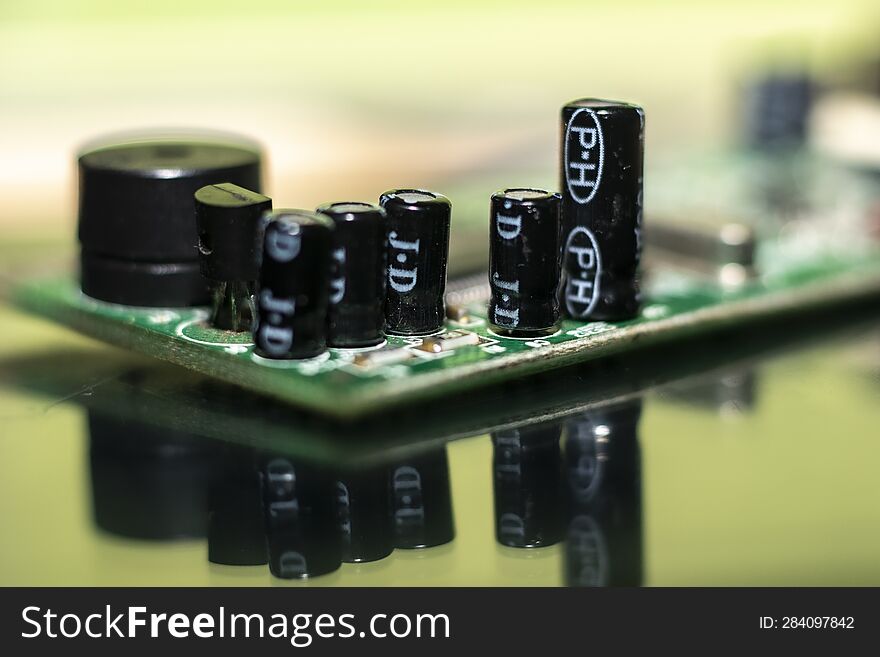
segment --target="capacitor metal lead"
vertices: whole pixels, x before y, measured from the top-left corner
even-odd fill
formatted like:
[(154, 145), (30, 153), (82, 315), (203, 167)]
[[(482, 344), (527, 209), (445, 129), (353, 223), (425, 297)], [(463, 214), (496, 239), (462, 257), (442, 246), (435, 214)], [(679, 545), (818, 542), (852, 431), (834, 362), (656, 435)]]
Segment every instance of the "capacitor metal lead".
[(539, 189), (511, 188), (495, 193), (491, 198), (490, 234), (490, 287), (489, 318), (495, 332), (516, 337), (543, 335), (554, 332), (558, 328), (559, 314), (559, 302), (557, 297), (559, 282), (560, 195)]
[(386, 283), (385, 274), (387, 223), (385, 211), (381, 208), (367, 203), (353, 202), (339, 202), (320, 206), (317, 211), (331, 219), (335, 224), (330, 285), (330, 303), (328, 311), (328, 344), (333, 347), (354, 348), (376, 345), (384, 339), (384, 308)]
[(408, 335), (422, 335), (432, 333), (442, 328), (444, 317), (444, 298), (451, 214), (451, 203), (446, 197), (429, 191), (409, 189), (388, 191), (380, 197), (380, 204), (388, 214), (388, 237), (387, 260), (388, 284), (385, 308), (386, 330), (389, 334)]
[(332, 240), (333, 222), (323, 215), (305, 210), (281, 209), (266, 214), (257, 299), (257, 316), (254, 328), (255, 351), (260, 356), (273, 359), (298, 359), (318, 356), (326, 350), (326, 320), (329, 290), (330, 254)]
[(209, 280), (212, 296), (211, 324), (218, 328), (235, 331), (251, 331), (254, 312), (254, 296), (259, 267), (258, 258), (259, 222), (264, 213), (272, 208), (272, 201), (267, 197), (231, 183), (222, 183), (204, 186), (195, 192), (195, 212), (199, 243), (199, 258), (201, 273)]
[(562, 122), (560, 178), (563, 230), (561, 303), (566, 315), (576, 320), (622, 320), (632, 318), (638, 313), (640, 302), (638, 274), (641, 240), (644, 135), (644, 112), (640, 107), (625, 103), (593, 99), (583, 99), (570, 102), (561, 109)]

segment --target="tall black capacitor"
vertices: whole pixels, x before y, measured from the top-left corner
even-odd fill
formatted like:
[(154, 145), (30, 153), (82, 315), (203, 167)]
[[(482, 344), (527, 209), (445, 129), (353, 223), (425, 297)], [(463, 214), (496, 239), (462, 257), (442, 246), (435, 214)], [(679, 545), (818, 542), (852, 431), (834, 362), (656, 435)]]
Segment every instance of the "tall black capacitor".
[(389, 334), (408, 335), (421, 335), (433, 333), (442, 328), (445, 313), (444, 298), (451, 214), (451, 203), (446, 197), (429, 191), (405, 189), (386, 192), (379, 199), (388, 216), (388, 235), (387, 260), (388, 284), (385, 308), (386, 330)]
[(354, 348), (376, 345), (384, 339), (384, 309), (386, 282), (385, 275), (387, 223), (385, 211), (381, 208), (370, 204), (357, 202), (340, 202), (323, 205), (316, 210), (333, 220), (335, 227), (333, 242), (328, 317), (328, 344), (333, 347)]
[(491, 198), (490, 237), (490, 264), (489, 279), (491, 290), (489, 306), (489, 319), (496, 332), (516, 337), (526, 337), (546, 334), (557, 330), (559, 318), (558, 286), (560, 273), (558, 258), (560, 230), (560, 195), (539, 189), (513, 188), (497, 192)]
[(262, 357), (274, 359), (298, 359), (318, 356), (326, 350), (326, 322), (329, 291), (330, 256), (334, 223), (325, 216), (305, 210), (282, 209), (266, 214), (257, 300), (257, 318), (254, 328), (255, 352)]
[(644, 128), (644, 112), (640, 107), (626, 103), (582, 98), (562, 107), (562, 118), (560, 179), (563, 229), (562, 245), (563, 281), (560, 300), (566, 315), (576, 320), (625, 320), (637, 315), (640, 303), (638, 273), (641, 245)]

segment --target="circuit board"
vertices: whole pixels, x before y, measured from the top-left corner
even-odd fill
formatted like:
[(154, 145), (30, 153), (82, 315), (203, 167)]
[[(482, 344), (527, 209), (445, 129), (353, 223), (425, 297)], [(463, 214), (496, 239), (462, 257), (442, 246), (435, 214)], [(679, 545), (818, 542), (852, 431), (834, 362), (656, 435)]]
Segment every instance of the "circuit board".
[[(418, 401), (432, 400), (574, 364), (802, 310), (825, 310), (847, 302), (880, 296), (880, 242), (875, 237), (874, 184), (857, 173), (801, 153), (784, 160), (763, 158), (747, 153), (695, 157), (656, 167), (645, 183), (651, 203), (644, 248), (643, 302), (637, 318), (616, 323), (564, 320), (556, 333), (533, 340), (495, 335), (487, 320), (488, 279), (483, 268), (486, 244), (475, 237), (485, 232), (485, 215), (466, 203), (453, 222), (453, 243), (445, 325), (441, 331), (427, 337), (388, 337), (382, 344), (364, 349), (333, 349), (306, 360), (268, 360), (255, 354), (250, 333), (218, 330), (210, 325), (208, 308), (142, 308), (111, 304), (83, 295), (73, 274), (48, 274), (15, 282), (10, 293), (18, 306), (110, 343), (161, 359), (312, 411), (342, 420), (364, 417)], [(737, 209), (733, 219), (751, 230), (754, 250), (744, 266), (732, 264), (733, 282), (726, 275), (725, 257), (718, 258), (717, 227), (729, 221), (730, 212), (705, 235), (695, 239), (697, 219), (718, 213), (717, 207)], [(660, 217), (675, 227), (659, 247), (652, 242), (654, 219)], [(709, 263), (708, 271), (678, 265), (700, 260)], [(674, 252), (658, 256), (671, 243)], [(706, 211), (706, 200), (717, 206)]]
[(859, 257), (812, 259), (730, 291), (697, 278), (672, 276), (652, 282), (639, 318), (621, 323), (564, 321), (558, 333), (538, 339), (511, 339), (494, 334), (488, 325), (480, 286), (463, 287), (456, 293), (467, 299), (457, 319), (447, 319), (444, 332), (424, 338), (389, 337), (384, 345), (368, 350), (332, 349), (320, 357), (307, 360), (271, 361), (255, 355), (249, 334), (220, 331), (207, 325), (208, 309), (141, 309), (98, 302), (83, 295), (72, 277), (33, 281), (20, 285), (13, 293), (18, 305), (92, 336), (338, 418), (354, 418), (411, 401), (429, 399), (604, 356), (638, 346), (685, 338), (692, 334), (809, 307), (821, 307), (880, 293), (880, 257), (874, 252)]

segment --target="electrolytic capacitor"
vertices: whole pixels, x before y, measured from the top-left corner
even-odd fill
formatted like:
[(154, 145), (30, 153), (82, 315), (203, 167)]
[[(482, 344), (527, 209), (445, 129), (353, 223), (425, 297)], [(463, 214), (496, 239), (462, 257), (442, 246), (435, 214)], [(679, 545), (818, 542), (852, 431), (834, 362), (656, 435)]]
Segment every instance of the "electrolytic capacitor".
[(227, 182), (260, 191), (261, 159), (259, 149), (249, 142), (234, 139), (172, 138), (153, 137), (105, 144), (85, 152), (79, 159), (79, 203), (78, 232), (82, 249), (80, 274), (82, 291), (93, 298), (125, 305), (160, 307), (180, 307), (206, 304), (209, 300), (208, 286), (199, 268), (196, 227), (193, 217), (193, 194), (205, 185)]
[(222, 183), (204, 186), (195, 192), (195, 212), (199, 243), (199, 257), (201, 272), (210, 281), (212, 297), (212, 325), (223, 330), (246, 331), (251, 330), (254, 312), (253, 301), (259, 267), (259, 224), (263, 214), (273, 206), (270, 198), (230, 183)]
[(421, 335), (433, 333), (442, 328), (444, 319), (444, 298), (451, 214), (451, 203), (446, 197), (429, 191), (407, 189), (387, 192), (380, 197), (380, 203), (388, 215), (388, 236), (387, 261), (388, 283), (385, 309), (386, 331), (391, 334), (406, 335)]
[(455, 534), (448, 461), (445, 446), (411, 456), (391, 467), (392, 512), (395, 547), (403, 549), (418, 549), (437, 546), (453, 541)]
[(255, 351), (260, 356), (273, 359), (298, 359), (318, 356), (326, 350), (326, 321), (329, 289), (330, 258), (333, 228), (333, 222), (325, 216), (305, 210), (282, 209), (266, 214), (257, 299), (257, 316), (254, 328)]
[(638, 313), (640, 302), (638, 274), (641, 240), (644, 135), (644, 112), (640, 107), (625, 103), (583, 98), (562, 107), (560, 186), (562, 194), (562, 274), (561, 303), (566, 315), (576, 320), (621, 320), (633, 318)]
[(340, 472), (336, 481), (337, 517), (343, 548), (342, 561), (349, 563), (357, 563), (375, 561), (388, 556), (394, 550), (394, 533), (392, 521), (390, 482), (387, 467), (383, 465), (368, 467), (360, 467)]
[(503, 545), (520, 548), (545, 547), (559, 542), (563, 534), (563, 496), (560, 478), (562, 461), (560, 447), (561, 425), (557, 420), (546, 423), (497, 431), (492, 433), (496, 531), (496, 540)]
[(333, 242), (328, 319), (328, 344), (333, 347), (354, 348), (376, 345), (384, 339), (384, 312), (386, 281), (385, 275), (387, 224), (385, 210), (371, 204), (356, 202), (340, 202), (323, 205), (316, 210), (333, 220), (335, 227)]
[(558, 328), (559, 314), (558, 288), (559, 280), (560, 195), (539, 189), (513, 188), (497, 192), (491, 197), (490, 236), (490, 264), (489, 279), (491, 290), (488, 315), (495, 331), (502, 334), (519, 337), (550, 334)]
[(321, 469), (295, 463), (283, 455), (266, 455), (260, 467), (262, 495), (270, 572), (276, 577), (287, 579), (299, 579), (318, 576), (332, 572), (340, 567), (342, 560), (342, 545), (336, 522), (333, 476)]

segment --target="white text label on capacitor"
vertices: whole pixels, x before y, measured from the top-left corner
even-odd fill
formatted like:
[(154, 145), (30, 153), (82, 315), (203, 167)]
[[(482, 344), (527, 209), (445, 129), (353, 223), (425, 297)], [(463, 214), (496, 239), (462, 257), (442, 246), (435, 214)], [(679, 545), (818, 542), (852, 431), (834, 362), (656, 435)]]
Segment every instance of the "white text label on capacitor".
[(388, 281), (392, 289), (399, 293), (407, 293), (413, 290), (417, 283), (417, 267), (406, 269), (398, 267), (393, 263), (406, 264), (411, 256), (418, 254), (420, 240), (408, 241), (398, 239), (398, 234), (392, 230), (389, 234), (389, 244), (391, 248), (388, 272)]
[(329, 300), (331, 304), (338, 304), (343, 300), (346, 289), (345, 269), (346, 257), (346, 248), (335, 248), (332, 254), (333, 259), (336, 264), (341, 275), (332, 278), (330, 284), (330, 295)]
[(586, 204), (590, 202), (598, 190), (601, 182), (604, 159), (604, 140), (600, 123), (594, 111), (588, 108), (581, 108), (573, 113), (566, 127), (564, 150), (564, 157), (566, 184), (570, 195), (578, 204)]
[(596, 238), (589, 229), (578, 225), (570, 232), (565, 245), (566, 280), (565, 295), (566, 310), (574, 318), (587, 318), (593, 310), (599, 298), (600, 278), (602, 267), (601, 255)]

